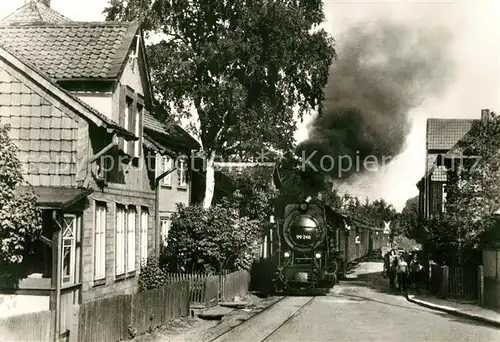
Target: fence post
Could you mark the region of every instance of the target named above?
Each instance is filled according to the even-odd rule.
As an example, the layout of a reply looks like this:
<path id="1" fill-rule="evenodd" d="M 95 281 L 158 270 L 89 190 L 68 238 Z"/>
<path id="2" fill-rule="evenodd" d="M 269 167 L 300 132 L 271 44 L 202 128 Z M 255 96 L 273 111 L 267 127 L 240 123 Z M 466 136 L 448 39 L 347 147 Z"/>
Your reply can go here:
<path id="1" fill-rule="evenodd" d="M 441 287 L 441 291 L 440 291 L 443 298 L 447 298 L 448 297 L 449 281 L 449 267 L 447 266 L 442 266 L 441 268 L 442 272 L 441 277 L 442 275 Z"/>
<path id="2" fill-rule="evenodd" d="M 484 304 L 484 267 L 485 266 L 481 265 L 479 266 L 478 267 L 478 280 L 477 278 L 478 284 L 478 301 L 480 306 L 483 306 Z"/>

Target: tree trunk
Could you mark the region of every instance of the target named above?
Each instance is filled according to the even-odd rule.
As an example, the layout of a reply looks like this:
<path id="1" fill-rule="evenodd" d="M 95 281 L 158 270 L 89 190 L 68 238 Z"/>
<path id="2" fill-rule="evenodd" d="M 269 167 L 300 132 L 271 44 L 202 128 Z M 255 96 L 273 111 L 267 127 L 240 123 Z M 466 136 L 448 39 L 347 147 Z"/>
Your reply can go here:
<path id="1" fill-rule="evenodd" d="M 211 206 L 214 194 L 215 184 L 215 172 L 214 167 L 215 155 L 216 155 L 215 151 L 211 151 L 209 155 L 206 164 L 206 171 L 205 190 L 205 194 L 203 204 L 203 208 L 207 209 Z"/>

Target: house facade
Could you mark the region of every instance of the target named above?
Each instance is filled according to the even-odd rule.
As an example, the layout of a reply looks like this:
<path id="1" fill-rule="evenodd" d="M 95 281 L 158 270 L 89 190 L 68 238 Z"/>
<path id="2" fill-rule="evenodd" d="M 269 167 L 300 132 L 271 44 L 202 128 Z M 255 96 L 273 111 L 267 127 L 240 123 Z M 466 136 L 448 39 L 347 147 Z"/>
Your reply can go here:
<path id="1" fill-rule="evenodd" d="M 424 177 L 417 184 L 419 191 L 419 205 L 420 219 L 425 220 L 439 215 L 445 211 L 446 195 L 446 186 L 448 178 L 448 170 L 452 165 L 463 158 L 463 156 L 458 144 L 468 133 L 474 124 L 479 123 L 486 124 L 490 114 L 489 109 L 482 109 L 480 119 L 428 119 L 427 123 L 426 138 L 426 165 Z"/>
<path id="2" fill-rule="evenodd" d="M 137 289 L 137 280 L 141 264 L 151 253 L 157 252 L 161 237 L 160 210 L 171 210 L 176 202 L 189 203 L 189 181 L 184 162 L 169 178 L 180 185 L 169 188 L 158 185 L 162 180 L 161 166 L 165 156 L 176 159 L 185 152 L 198 149 L 200 145 L 178 126 L 167 127 L 163 118 L 155 112 L 142 32 L 139 23 L 89 23 L 73 22 L 50 8 L 50 1 L 33 0 L 0 22 L 0 123 L 11 125 L 10 137 L 19 149 L 19 158 L 23 165 L 23 174 L 28 186 L 19 190 L 34 190 L 43 213 L 43 232 L 37 251 L 38 263 L 33 265 L 32 274 L 21 281 L 16 293 L 19 307 L 23 298 L 31 304 L 36 296 L 42 310 L 65 307 L 118 293 L 134 293 Z"/>

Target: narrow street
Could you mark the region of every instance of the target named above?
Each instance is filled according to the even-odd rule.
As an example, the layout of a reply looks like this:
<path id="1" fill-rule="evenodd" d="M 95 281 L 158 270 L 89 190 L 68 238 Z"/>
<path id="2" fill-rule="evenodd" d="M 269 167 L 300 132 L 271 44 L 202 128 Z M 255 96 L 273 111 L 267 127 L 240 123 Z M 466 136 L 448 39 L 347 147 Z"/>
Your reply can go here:
<path id="1" fill-rule="evenodd" d="M 430 310 L 408 302 L 402 295 L 391 290 L 386 279 L 381 277 L 382 264 L 378 263 L 364 263 L 348 280 L 335 287 L 327 296 L 309 297 L 287 297 L 270 308 L 217 339 L 215 341 L 332 341 L 500 341 L 500 330 L 471 321 L 457 318 L 441 312 Z"/>

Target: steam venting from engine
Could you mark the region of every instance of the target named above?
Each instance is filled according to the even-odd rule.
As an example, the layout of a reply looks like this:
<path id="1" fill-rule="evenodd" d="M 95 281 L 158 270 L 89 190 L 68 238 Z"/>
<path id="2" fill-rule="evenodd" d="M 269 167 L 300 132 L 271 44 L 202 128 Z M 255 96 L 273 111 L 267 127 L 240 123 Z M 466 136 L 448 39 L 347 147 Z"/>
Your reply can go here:
<path id="1" fill-rule="evenodd" d="M 410 111 L 420 106 L 424 99 L 442 94 L 452 79 L 454 64 L 448 48 L 452 38 L 448 32 L 434 28 L 418 28 L 395 23 L 377 22 L 349 28 L 338 38 L 337 50 L 338 59 L 333 62 L 326 91 L 326 99 L 323 112 L 315 118 L 308 128 L 309 138 L 298 145 L 297 151 L 303 160 L 315 153 L 313 157 L 309 159 L 316 169 L 333 180 L 348 181 L 353 175 L 368 171 L 365 165 L 369 165 L 371 170 L 384 162 L 386 165 L 404 149 L 406 138 L 411 129 L 411 120 Z M 332 159 L 335 167 L 330 169 Z M 323 166 L 320 162 L 323 157 Z"/>

